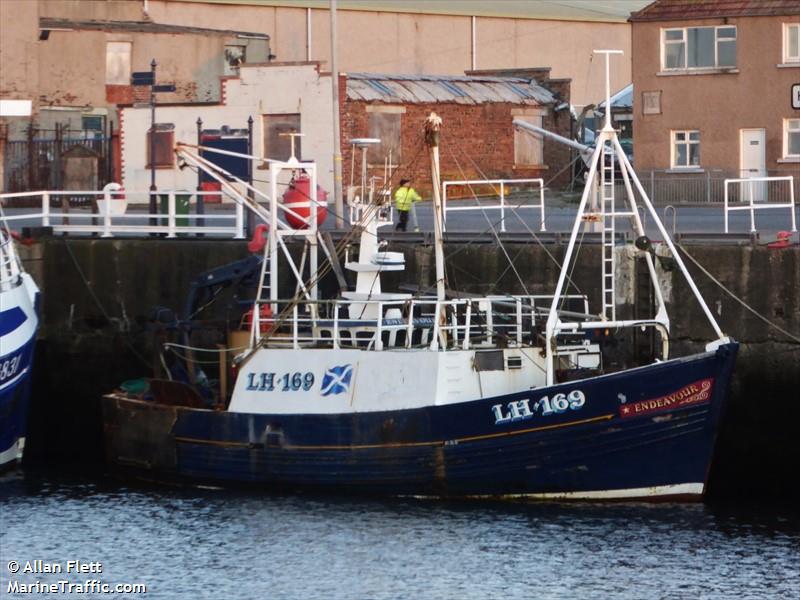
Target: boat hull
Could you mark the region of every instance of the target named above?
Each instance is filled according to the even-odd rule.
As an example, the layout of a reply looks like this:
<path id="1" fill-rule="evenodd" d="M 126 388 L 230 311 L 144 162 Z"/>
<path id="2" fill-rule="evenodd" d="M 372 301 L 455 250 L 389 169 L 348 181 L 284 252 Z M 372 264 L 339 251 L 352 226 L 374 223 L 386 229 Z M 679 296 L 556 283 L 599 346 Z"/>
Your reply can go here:
<path id="1" fill-rule="evenodd" d="M 22 458 L 24 448 L 29 404 L 30 388 L 30 371 L 28 366 L 32 360 L 33 348 L 33 342 L 23 352 L 25 365 L 23 374 L 10 385 L 0 389 L 0 470 L 10 468 L 18 463 Z M 0 367 L 9 361 L 8 357 L 0 357 Z"/>
<path id="2" fill-rule="evenodd" d="M 406 410 L 339 414 L 249 414 L 171 406 L 109 394 L 103 401 L 106 447 L 109 465 L 151 480 L 213 484 L 249 484 L 272 490 L 325 489 L 344 492 L 431 497 L 503 497 L 573 499 L 700 499 L 704 494 L 719 422 L 724 408 L 738 345 L 729 342 L 714 351 L 608 375 L 474 401 Z"/>

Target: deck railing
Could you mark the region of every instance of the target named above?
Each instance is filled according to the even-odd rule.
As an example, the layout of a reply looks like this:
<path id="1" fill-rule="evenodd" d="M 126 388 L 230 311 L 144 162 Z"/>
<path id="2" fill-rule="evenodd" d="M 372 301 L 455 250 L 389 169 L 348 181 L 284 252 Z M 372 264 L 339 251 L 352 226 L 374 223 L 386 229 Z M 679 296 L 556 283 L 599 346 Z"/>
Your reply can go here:
<path id="1" fill-rule="evenodd" d="M 263 318 L 260 310 L 254 310 L 251 328 L 251 346 L 263 343 L 272 346 L 299 348 L 305 346 L 346 347 L 380 351 L 390 348 L 428 347 L 432 350 L 491 348 L 499 345 L 520 347 L 534 345 L 548 313 L 552 295 L 499 295 L 438 301 L 433 297 L 421 297 L 405 300 L 381 301 L 359 300 L 341 300 L 306 302 L 278 301 L 279 315 Z M 582 315 L 588 315 L 588 299 L 582 295 L 564 296 L 565 306 Z M 377 318 L 362 317 L 352 318 L 350 308 L 356 306 L 363 315 L 377 315 Z M 265 299 L 262 304 L 275 304 Z"/>

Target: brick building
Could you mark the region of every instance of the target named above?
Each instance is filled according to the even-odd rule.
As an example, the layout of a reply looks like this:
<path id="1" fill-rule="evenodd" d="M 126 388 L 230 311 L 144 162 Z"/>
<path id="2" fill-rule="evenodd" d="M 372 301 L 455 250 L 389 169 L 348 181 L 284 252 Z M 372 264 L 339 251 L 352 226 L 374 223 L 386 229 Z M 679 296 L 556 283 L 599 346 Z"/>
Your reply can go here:
<path id="1" fill-rule="evenodd" d="M 352 149 L 350 139 L 367 137 L 381 139 L 381 144 L 368 152 L 371 174 L 381 175 L 390 156 L 397 173 L 394 183 L 401 177 L 411 177 L 417 188 L 427 192 L 430 188 L 430 166 L 422 135 L 423 121 L 433 111 L 443 119 L 440 142 L 441 180 L 542 177 L 549 186 L 565 185 L 569 180 L 570 150 L 566 146 L 516 130 L 512 124 L 513 118 L 520 118 L 566 137 L 571 137 L 571 117 L 569 107 L 570 80 L 547 80 L 548 69 L 517 70 L 514 76 L 498 76 L 485 72 L 464 76 L 404 75 L 350 73 L 341 76 L 341 139 L 345 180 L 351 171 Z"/>
<path id="2" fill-rule="evenodd" d="M 694 174 L 703 178 L 713 171 L 729 176 L 756 177 L 768 175 L 797 175 L 800 171 L 800 106 L 792 104 L 793 87 L 800 82 L 800 4 L 795 0 L 658 0 L 630 16 L 632 27 L 634 106 L 634 146 L 637 170 L 666 170 L 671 178 Z M 800 92 L 795 87 L 796 101 L 800 105 Z"/>

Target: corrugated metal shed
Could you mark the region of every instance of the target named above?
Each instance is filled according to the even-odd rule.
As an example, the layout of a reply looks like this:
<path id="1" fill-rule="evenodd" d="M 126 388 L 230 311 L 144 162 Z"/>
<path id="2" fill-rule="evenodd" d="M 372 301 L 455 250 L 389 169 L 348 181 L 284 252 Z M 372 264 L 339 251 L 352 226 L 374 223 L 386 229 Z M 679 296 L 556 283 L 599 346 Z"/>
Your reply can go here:
<path id="1" fill-rule="evenodd" d="M 557 100 L 552 92 L 533 81 L 521 78 L 484 76 L 480 77 L 424 75 L 398 75 L 367 73 L 347 73 L 346 92 L 348 100 L 373 101 L 404 104 L 450 102 L 473 105 L 478 104 L 496 102 L 530 105 L 540 105 L 552 103 Z"/>
<path id="2" fill-rule="evenodd" d="M 226 36 L 247 36 L 248 38 L 269 40 L 269 36 L 263 33 L 195 27 L 155 23 L 148 21 L 112 21 L 76 20 L 57 18 L 40 17 L 39 22 L 40 29 L 87 30 L 128 33 L 181 34 L 192 34 Z"/>

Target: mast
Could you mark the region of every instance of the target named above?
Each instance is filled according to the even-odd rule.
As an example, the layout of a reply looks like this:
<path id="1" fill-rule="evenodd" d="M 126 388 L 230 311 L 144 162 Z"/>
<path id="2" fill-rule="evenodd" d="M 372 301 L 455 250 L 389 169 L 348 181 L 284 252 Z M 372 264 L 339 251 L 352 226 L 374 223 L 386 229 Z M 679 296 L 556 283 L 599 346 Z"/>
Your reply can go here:
<path id="1" fill-rule="evenodd" d="M 435 253 L 437 300 L 441 302 L 445 299 L 445 282 L 444 257 L 442 233 L 443 229 L 443 215 L 440 191 L 439 144 L 439 133 L 442 123 L 442 119 L 435 112 L 431 112 L 425 122 L 425 141 L 430 150 L 432 182 L 433 186 Z"/>
<path id="2" fill-rule="evenodd" d="M 560 332 L 604 328 L 655 326 L 662 331 L 663 360 L 667 358 L 669 320 L 651 256 L 647 256 L 649 273 L 656 292 L 658 307 L 657 315 L 651 319 L 617 320 L 615 312 L 614 271 L 615 218 L 626 217 L 634 219 L 636 231 L 644 238 L 644 228 L 638 213 L 632 182 L 671 252 L 675 261 L 707 318 L 718 339 L 706 346 L 707 350 L 728 339 L 723 333 L 700 293 L 621 147 L 611 123 L 609 57 L 613 54 L 623 54 L 617 50 L 595 50 L 594 53 L 606 55 L 606 109 L 604 126 L 598 136 L 587 180 L 564 258 L 546 323 L 546 384 L 552 386 L 555 382 L 555 360 L 557 353 L 557 336 Z M 586 212 L 586 207 L 590 194 L 596 194 L 598 186 L 601 209 L 603 242 L 602 269 L 603 306 L 601 321 L 594 323 L 562 322 L 557 309 L 564 291 L 566 275 L 572 260 L 580 224 Z M 628 197 L 630 211 L 621 211 L 616 207 L 614 169 L 617 160 Z"/>
<path id="3" fill-rule="evenodd" d="M 331 56 L 331 71 L 333 122 L 333 141 L 334 199 L 336 215 L 336 229 L 342 229 L 344 225 L 344 208 L 342 188 L 342 162 L 340 132 L 339 105 L 339 80 L 337 68 L 337 53 L 336 0 L 330 0 Z"/>

